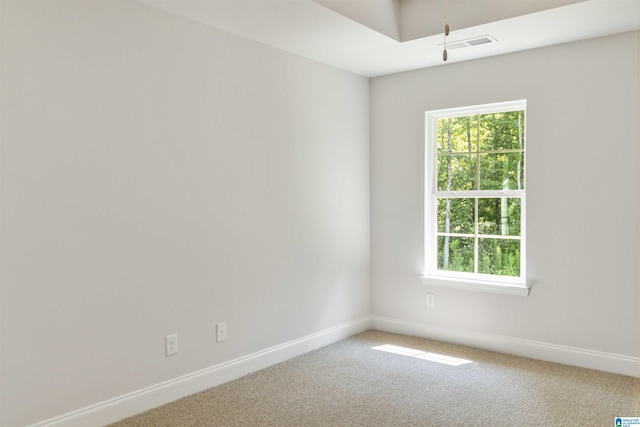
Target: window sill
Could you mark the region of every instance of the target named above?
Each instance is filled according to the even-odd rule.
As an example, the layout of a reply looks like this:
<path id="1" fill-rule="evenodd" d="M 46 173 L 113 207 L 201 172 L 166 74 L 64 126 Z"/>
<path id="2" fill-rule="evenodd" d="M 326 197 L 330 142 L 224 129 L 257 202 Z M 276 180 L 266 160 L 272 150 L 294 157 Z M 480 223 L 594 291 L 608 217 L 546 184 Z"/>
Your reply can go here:
<path id="1" fill-rule="evenodd" d="M 422 283 L 425 285 L 468 290 L 484 292 L 496 293 L 523 296 L 529 296 L 530 287 L 529 284 L 525 285 L 518 284 L 502 283 L 488 281 L 474 280 L 436 276 L 421 276 Z"/>

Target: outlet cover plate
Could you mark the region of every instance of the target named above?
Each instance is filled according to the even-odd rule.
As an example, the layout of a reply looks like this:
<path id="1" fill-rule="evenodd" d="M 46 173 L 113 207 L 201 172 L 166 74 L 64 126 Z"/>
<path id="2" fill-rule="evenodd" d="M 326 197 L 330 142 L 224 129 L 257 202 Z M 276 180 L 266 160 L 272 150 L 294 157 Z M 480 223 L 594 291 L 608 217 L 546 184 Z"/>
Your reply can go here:
<path id="1" fill-rule="evenodd" d="M 221 342 L 226 341 L 227 337 L 227 326 L 226 322 L 223 322 L 216 324 L 216 342 Z"/>
<path id="2" fill-rule="evenodd" d="M 170 356 L 178 353 L 178 339 L 177 334 L 173 334 L 165 337 L 166 355 L 166 356 Z"/>
<path id="3" fill-rule="evenodd" d="M 427 308 L 434 308 L 435 304 L 435 294 L 429 293 L 427 295 Z"/>

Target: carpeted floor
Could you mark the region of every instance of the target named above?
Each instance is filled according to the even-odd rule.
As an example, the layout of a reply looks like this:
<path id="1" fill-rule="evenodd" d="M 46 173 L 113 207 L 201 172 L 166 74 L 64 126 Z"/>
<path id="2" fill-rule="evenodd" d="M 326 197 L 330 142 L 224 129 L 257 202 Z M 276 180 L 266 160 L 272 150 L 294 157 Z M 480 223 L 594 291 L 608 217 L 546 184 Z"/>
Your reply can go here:
<path id="1" fill-rule="evenodd" d="M 513 356 L 482 350 L 376 331 L 368 331 L 217 387 L 195 394 L 111 425 L 115 427 L 250 426 L 413 426 L 583 426 L 603 427 L 614 426 L 614 417 L 640 417 L 640 379 Z M 372 348 L 386 345 L 419 350 L 414 352 L 386 346 L 384 351 Z"/>

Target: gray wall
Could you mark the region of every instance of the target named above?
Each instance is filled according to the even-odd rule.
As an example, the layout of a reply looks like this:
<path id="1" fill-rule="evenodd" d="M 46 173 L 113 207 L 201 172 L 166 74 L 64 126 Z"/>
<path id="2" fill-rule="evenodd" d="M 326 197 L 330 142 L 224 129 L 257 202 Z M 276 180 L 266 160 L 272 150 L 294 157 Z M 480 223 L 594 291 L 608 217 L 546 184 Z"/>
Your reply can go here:
<path id="1" fill-rule="evenodd" d="M 372 313 L 376 316 L 432 327 L 526 340 L 635 357 L 640 356 L 638 257 L 638 84 L 638 36 L 636 32 L 377 78 L 371 80 Z M 423 286 L 419 280 L 424 268 L 424 111 L 527 98 L 527 271 L 534 284 L 529 297 L 521 297 Z M 426 309 L 426 292 L 436 293 L 436 308 Z"/>
<path id="2" fill-rule="evenodd" d="M 369 85 L 366 79 L 208 28 L 132 1 L 65 1 L 2 1 L 2 53 L 1 250 L 2 426 L 24 425 L 78 409 L 369 315 Z M 179 355 L 166 358 L 164 354 L 164 336 L 171 333 L 179 333 Z M 215 344 L 215 322 L 227 321 L 229 338 L 225 344 Z"/>

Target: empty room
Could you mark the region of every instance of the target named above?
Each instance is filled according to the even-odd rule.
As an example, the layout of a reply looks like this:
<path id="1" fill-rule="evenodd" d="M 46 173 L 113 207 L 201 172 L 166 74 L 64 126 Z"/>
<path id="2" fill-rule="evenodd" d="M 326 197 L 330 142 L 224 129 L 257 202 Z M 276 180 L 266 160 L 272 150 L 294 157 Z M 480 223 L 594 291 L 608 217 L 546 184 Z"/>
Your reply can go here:
<path id="1" fill-rule="evenodd" d="M 178 426 L 628 426 L 640 420 L 640 0 L 0 0 L 0 427 Z"/>

